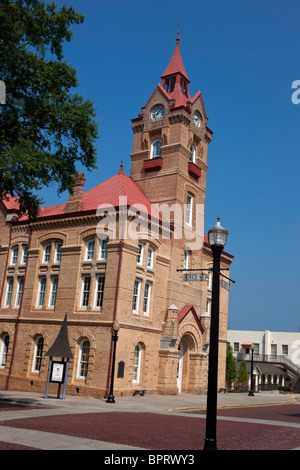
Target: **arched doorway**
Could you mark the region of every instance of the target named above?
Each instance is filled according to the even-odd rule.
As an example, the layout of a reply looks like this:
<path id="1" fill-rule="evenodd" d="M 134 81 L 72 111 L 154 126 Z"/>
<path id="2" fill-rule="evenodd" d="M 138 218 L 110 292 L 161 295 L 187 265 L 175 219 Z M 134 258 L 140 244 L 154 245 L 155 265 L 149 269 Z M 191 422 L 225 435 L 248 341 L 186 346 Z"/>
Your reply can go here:
<path id="1" fill-rule="evenodd" d="M 182 379 L 182 373 L 183 359 L 184 351 L 182 343 L 180 342 L 178 349 L 180 352 L 177 371 L 177 381 L 178 393 L 181 393 Z"/>
<path id="2" fill-rule="evenodd" d="M 190 389 L 190 381 L 192 377 L 191 368 L 190 353 L 195 351 L 195 341 L 193 337 L 190 333 L 185 333 L 180 342 L 178 348 L 180 352 L 178 364 L 177 375 L 177 381 L 178 393 L 189 393 Z"/>

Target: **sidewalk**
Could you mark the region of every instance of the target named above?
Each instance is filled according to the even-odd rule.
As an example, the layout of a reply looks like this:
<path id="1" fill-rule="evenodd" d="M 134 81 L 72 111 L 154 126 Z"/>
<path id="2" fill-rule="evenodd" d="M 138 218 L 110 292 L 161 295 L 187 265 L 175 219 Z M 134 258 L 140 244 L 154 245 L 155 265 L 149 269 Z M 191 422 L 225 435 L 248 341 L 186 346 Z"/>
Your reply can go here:
<path id="1" fill-rule="evenodd" d="M 201 449 L 205 433 L 205 421 L 206 395 L 194 395 L 182 394 L 174 396 L 147 395 L 143 397 L 137 396 L 116 398 L 116 403 L 108 403 L 103 399 L 68 396 L 63 400 L 51 396 L 45 400 L 41 394 L 9 391 L 0 392 L 0 407 L 0 449 L 12 446 L 22 446 L 29 448 L 51 450 L 100 450 L 135 451 L 141 449 Z M 218 398 L 218 437 L 221 447 L 228 449 L 243 448 L 247 445 L 254 449 L 265 441 L 265 447 L 276 449 L 284 448 L 293 449 L 300 448 L 300 396 L 284 395 L 277 393 L 259 393 L 252 397 L 247 394 L 230 394 L 219 393 Z M 3 408 L 6 404 L 14 405 L 16 409 Z"/>

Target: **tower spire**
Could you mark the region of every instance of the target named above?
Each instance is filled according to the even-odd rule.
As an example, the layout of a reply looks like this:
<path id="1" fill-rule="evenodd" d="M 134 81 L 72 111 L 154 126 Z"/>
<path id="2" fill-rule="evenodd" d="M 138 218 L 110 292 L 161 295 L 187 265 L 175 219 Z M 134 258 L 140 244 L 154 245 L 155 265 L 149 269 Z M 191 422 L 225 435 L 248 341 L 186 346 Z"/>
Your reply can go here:
<path id="1" fill-rule="evenodd" d="M 179 29 L 180 21 L 178 24 L 178 29 L 175 49 L 172 57 L 166 69 L 162 75 L 161 78 L 163 79 L 172 76 L 180 74 L 188 83 L 190 82 L 183 63 L 180 51 L 179 43 L 180 41 L 180 34 Z"/>

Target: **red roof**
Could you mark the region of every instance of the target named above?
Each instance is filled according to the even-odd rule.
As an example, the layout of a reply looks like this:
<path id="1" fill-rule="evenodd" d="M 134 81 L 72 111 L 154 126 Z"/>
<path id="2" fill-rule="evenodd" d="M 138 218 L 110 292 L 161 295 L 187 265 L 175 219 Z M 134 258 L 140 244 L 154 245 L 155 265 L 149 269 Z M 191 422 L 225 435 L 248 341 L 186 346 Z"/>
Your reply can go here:
<path id="1" fill-rule="evenodd" d="M 120 169 L 116 175 L 87 191 L 82 194 L 82 202 L 83 206 L 79 213 L 96 211 L 101 204 L 102 207 L 109 206 L 117 207 L 126 205 L 127 207 L 131 206 L 143 213 L 145 210 L 148 215 L 160 220 L 163 220 L 160 214 L 154 210 L 150 202 L 140 189 L 131 178 L 124 174 L 123 165 L 121 165 Z M 65 215 L 64 210 L 67 203 L 45 207 L 41 207 L 38 218 L 51 217 Z M 10 195 L 8 201 L 3 198 L 2 202 L 8 211 L 19 209 L 18 198 L 12 198 Z M 23 215 L 19 220 L 22 221 L 27 220 L 27 216 Z"/>
<path id="2" fill-rule="evenodd" d="M 204 330 L 199 319 L 193 306 L 188 304 L 184 306 L 180 312 L 178 312 L 178 322 L 180 323 L 185 317 L 190 311 L 194 317 L 197 324 L 202 334 L 204 331 Z"/>
<path id="3" fill-rule="evenodd" d="M 2 201 L 5 206 L 7 211 L 9 212 L 13 211 L 17 211 L 19 208 L 19 204 L 18 199 L 17 197 L 13 197 L 9 194 L 8 193 Z"/>
<path id="4" fill-rule="evenodd" d="M 162 78 L 164 78 L 168 76 L 177 74 L 180 73 L 189 83 L 189 80 L 187 74 L 185 70 L 181 56 L 179 45 L 179 40 L 180 42 L 179 36 L 177 36 L 175 50 L 171 59 L 165 71 L 161 77 Z"/>

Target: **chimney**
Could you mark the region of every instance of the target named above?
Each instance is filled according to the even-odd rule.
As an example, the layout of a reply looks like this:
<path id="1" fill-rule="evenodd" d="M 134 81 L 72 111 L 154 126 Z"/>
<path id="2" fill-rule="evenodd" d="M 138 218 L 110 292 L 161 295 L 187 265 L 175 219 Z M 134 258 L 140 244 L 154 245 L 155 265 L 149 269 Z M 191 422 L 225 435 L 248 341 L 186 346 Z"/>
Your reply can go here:
<path id="1" fill-rule="evenodd" d="M 82 192 L 86 179 L 85 181 L 84 173 L 78 173 L 77 175 L 73 177 L 75 183 L 74 184 L 72 193 L 70 192 L 69 196 L 69 200 L 66 205 L 64 211 L 66 213 L 77 212 L 81 210 L 82 210 Z"/>

